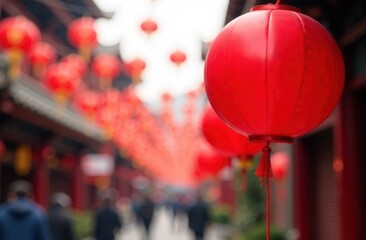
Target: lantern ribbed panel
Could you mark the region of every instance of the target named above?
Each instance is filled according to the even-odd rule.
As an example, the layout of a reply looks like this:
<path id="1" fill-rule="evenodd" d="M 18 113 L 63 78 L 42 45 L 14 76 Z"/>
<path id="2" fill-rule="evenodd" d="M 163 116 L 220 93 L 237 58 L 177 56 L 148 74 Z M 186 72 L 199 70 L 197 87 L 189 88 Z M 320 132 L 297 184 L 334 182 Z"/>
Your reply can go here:
<path id="1" fill-rule="evenodd" d="M 211 105 L 221 118 L 232 128 L 245 135 L 278 135 L 294 137 L 305 133 L 316 127 L 327 118 L 336 105 L 343 89 L 344 75 L 343 59 L 336 43 L 326 29 L 317 22 L 309 17 L 297 12 L 284 10 L 258 10 L 243 15 L 229 23 L 220 33 L 212 43 L 207 56 L 205 68 L 205 82 L 207 94 Z"/>

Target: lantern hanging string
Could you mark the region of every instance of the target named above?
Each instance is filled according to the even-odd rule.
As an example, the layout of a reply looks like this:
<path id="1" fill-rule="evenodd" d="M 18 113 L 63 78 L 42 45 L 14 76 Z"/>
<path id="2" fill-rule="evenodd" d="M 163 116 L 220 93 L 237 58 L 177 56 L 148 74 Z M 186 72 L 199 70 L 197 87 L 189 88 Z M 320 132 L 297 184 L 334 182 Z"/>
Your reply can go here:
<path id="1" fill-rule="evenodd" d="M 266 187 L 266 240 L 270 240 L 270 185 L 269 181 L 270 177 L 273 177 L 273 175 L 271 167 L 270 157 L 271 149 L 269 146 L 269 141 L 267 141 L 267 146 L 263 147 L 261 159 L 255 174 L 260 178 L 261 187 L 263 185 L 263 181 L 265 181 Z"/>
<path id="2" fill-rule="evenodd" d="M 277 0 L 275 5 L 279 5 L 280 4 L 280 0 Z"/>

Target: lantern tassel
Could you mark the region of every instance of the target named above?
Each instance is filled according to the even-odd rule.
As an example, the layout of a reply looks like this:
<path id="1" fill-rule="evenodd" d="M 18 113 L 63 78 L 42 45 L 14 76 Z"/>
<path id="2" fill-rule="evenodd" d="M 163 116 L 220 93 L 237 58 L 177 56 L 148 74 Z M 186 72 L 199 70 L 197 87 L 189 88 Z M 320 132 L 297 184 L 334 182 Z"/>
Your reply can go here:
<path id="1" fill-rule="evenodd" d="M 261 183 L 263 182 L 263 178 L 269 177 L 273 177 L 272 169 L 271 168 L 270 155 L 271 149 L 268 144 L 263 148 L 262 153 L 262 154 L 259 165 L 258 166 L 255 174 L 260 178 Z"/>
<path id="2" fill-rule="evenodd" d="M 265 179 L 266 189 L 266 240 L 270 240 L 270 186 L 269 181 L 270 177 L 273 177 L 273 175 L 271 167 L 270 157 L 271 147 L 270 149 L 269 144 L 267 141 L 267 145 L 263 148 L 261 157 L 260 162 L 256 171 L 256 175 L 260 178 L 261 185 L 263 184 L 263 180 Z"/>

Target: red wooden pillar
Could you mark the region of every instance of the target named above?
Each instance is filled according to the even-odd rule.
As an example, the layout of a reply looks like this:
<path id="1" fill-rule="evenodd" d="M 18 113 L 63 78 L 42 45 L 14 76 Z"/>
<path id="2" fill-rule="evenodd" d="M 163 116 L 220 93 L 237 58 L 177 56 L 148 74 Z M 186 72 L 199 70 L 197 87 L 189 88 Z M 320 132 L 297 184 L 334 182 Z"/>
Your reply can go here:
<path id="1" fill-rule="evenodd" d="M 311 224 L 311 218 L 312 206 L 308 206 L 313 202 L 310 200 L 311 196 L 310 182 L 309 176 L 312 176 L 308 160 L 307 153 L 305 150 L 303 145 L 299 139 L 294 142 L 294 152 L 296 161 L 294 161 L 294 182 L 295 180 L 294 189 L 294 220 L 295 226 L 299 231 L 301 240 L 308 240 L 313 239 L 313 234 L 314 230 Z"/>
<path id="2" fill-rule="evenodd" d="M 33 158 L 34 162 L 34 177 L 33 181 L 34 195 L 34 200 L 42 206 L 46 208 L 48 207 L 49 201 L 49 171 L 47 167 L 46 162 L 42 155 L 42 151 L 39 149 L 34 152 Z"/>
<path id="3" fill-rule="evenodd" d="M 72 181 L 72 194 L 71 198 L 73 203 L 73 206 L 75 209 L 82 210 L 86 208 L 86 203 L 87 185 L 85 181 L 84 175 L 83 175 L 81 167 L 81 159 L 80 157 L 76 159 L 74 166 Z"/>
<path id="4" fill-rule="evenodd" d="M 360 167 L 357 159 L 359 156 L 357 155 L 359 151 L 356 141 L 357 130 L 355 124 L 355 109 L 351 91 L 349 86 L 347 86 L 344 91 L 344 96 L 342 99 L 340 106 L 340 116 L 337 118 L 335 131 L 336 141 L 335 143 L 338 149 L 337 156 L 340 157 L 344 164 L 342 172 L 340 174 L 340 184 L 341 188 L 340 190 L 341 230 L 341 239 L 344 240 L 353 239 L 358 240 L 365 239 L 362 235 L 363 227 L 362 217 L 360 217 L 360 206 L 365 203 L 360 202 L 360 176 L 359 171 Z"/>

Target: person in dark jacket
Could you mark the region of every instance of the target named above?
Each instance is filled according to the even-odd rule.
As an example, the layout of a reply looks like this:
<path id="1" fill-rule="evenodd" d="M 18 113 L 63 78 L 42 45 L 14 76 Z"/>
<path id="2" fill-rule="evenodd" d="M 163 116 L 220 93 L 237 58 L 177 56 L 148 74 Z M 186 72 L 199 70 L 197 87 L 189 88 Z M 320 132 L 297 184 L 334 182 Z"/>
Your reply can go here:
<path id="1" fill-rule="evenodd" d="M 150 228 L 152 220 L 153 220 L 155 205 L 154 203 L 148 195 L 145 195 L 140 205 L 137 210 L 137 217 L 139 222 L 142 223 L 143 226 L 146 234 L 146 239 L 149 239 L 150 237 Z"/>
<path id="2" fill-rule="evenodd" d="M 122 227 L 122 221 L 117 211 L 113 205 L 113 202 L 115 198 L 115 194 L 113 190 L 108 190 L 101 194 L 102 202 L 102 207 L 96 211 L 95 216 L 95 229 L 94 236 L 96 240 L 115 240 L 115 237 Z"/>
<path id="3" fill-rule="evenodd" d="M 64 193 L 60 192 L 53 194 L 52 198 L 51 205 L 48 212 L 48 217 L 51 229 L 53 240 L 75 240 L 75 236 L 73 226 L 73 221 L 71 215 L 67 209 L 70 205 L 71 201 L 70 197 Z"/>
<path id="4" fill-rule="evenodd" d="M 8 201 L 1 206 L 0 211 L 0 240 L 51 240 L 51 235 L 45 211 L 30 199 L 32 188 L 30 184 L 23 180 L 18 180 L 10 185 L 8 196 Z"/>
<path id="5" fill-rule="evenodd" d="M 188 225 L 194 234 L 196 240 L 200 240 L 204 239 L 206 228 L 209 223 L 210 219 L 209 214 L 209 208 L 208 204 L 203 201 L 202 196 L 199 195 L 196 203 L 193 204 L 188 210 Z"/>

